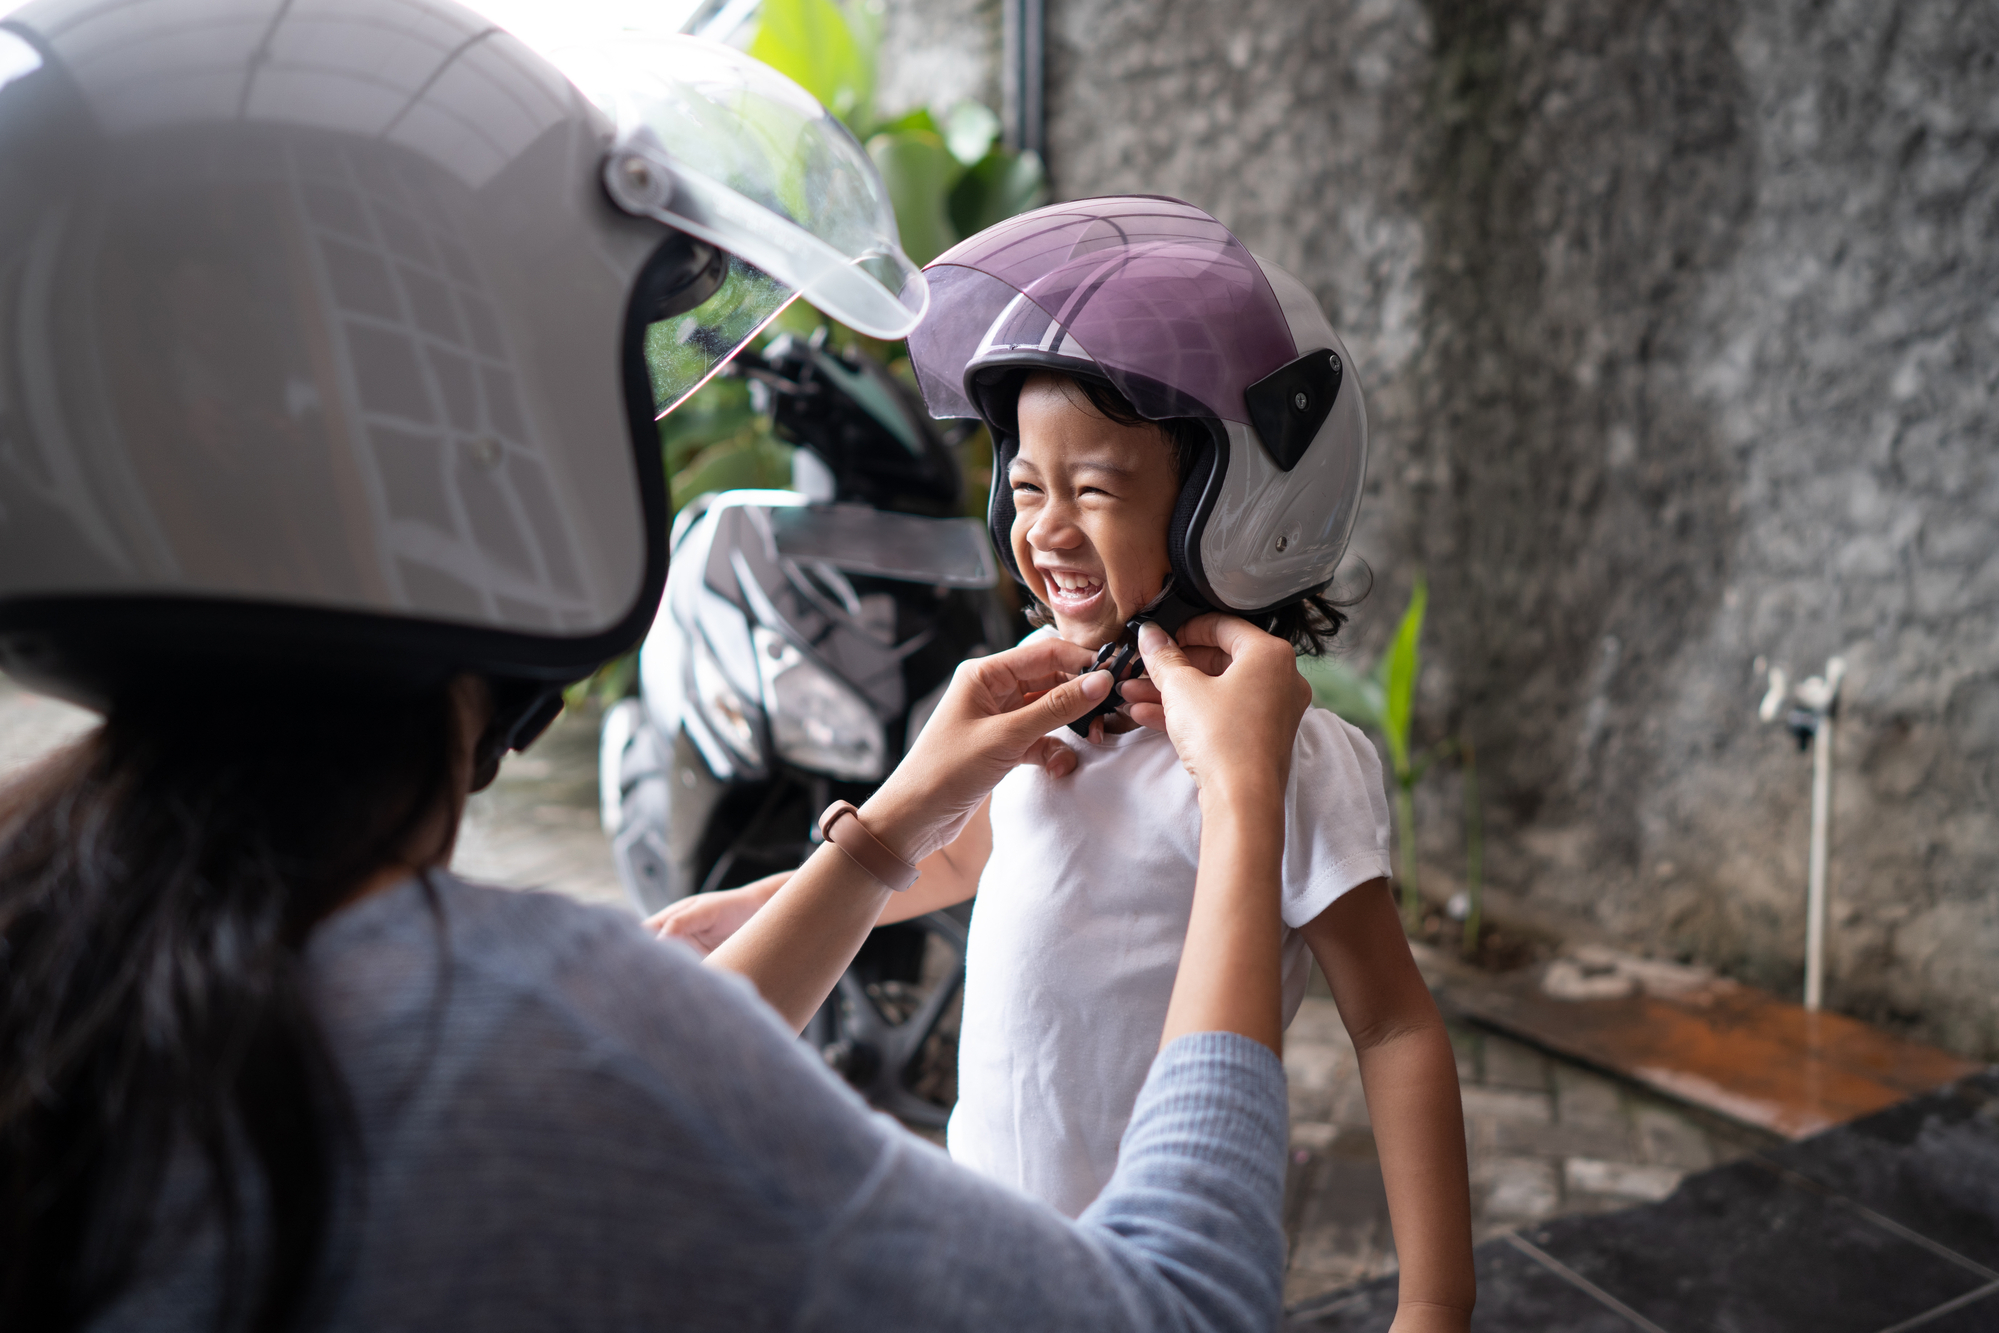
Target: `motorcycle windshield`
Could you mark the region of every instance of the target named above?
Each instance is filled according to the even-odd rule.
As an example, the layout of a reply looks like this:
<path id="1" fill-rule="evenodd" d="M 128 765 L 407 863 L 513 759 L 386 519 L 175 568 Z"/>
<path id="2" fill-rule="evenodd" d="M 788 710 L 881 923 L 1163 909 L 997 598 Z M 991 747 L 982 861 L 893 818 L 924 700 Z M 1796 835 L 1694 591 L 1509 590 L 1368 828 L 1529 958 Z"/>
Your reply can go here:
<path id="1" fill-rule="evenodd" d="M 892 207 L 876 167 L 847 129 L 797 84 L 732 48 L 686 36 L 628 37 L 553 51 L 554 61 L 615 123 L 606 181 L 618 203 L 716 246 L 735 258 L 723 287 L 704 306 L 655 326 L 647 341 L 657 400 L 663 410 L 685 397 L 797 295 L 864 334 L 887 339 L 904 338 L 922 317 L 929 301 L 926 278 L 901 249 Z M 634 159 L 651 170 L 633 171 Z"/>
<path id="2" fill-rule="evenodd" d="M 1082 200 L 1038 209 L 997 224 L 947 251 L 928 266 L 933 310 L 908 341 L 928 409 L 939 419 L 978 416 L 963 383 L 968 364 L 1037 353 L 1088 359 L 1148 418 L 1202 416 L 1251 423 L 1243 391 L 1298 355 L 1278 300 L 1249 250 L 1213 217 L 1181 201 L 1153 196 L 1123 196 Z"/>

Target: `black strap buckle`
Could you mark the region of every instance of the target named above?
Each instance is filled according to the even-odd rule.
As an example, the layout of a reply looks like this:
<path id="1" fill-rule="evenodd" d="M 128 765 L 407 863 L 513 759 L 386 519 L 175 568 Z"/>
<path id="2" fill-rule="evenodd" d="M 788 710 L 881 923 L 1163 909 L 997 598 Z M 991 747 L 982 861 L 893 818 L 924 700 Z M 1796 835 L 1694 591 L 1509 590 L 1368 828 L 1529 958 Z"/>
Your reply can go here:
<path id="1" fill-rule="evenodd" d="M 1171 636 L 1188 621 L 1210 609 L 1189 601 L 1178 594 L 1174 580 L 1169 578 L 1159 594 L 1127 622 L 1121 635 L 1100 647 L 1090 670 L 1109 669 L 1113 685 L 1105 699 L 1089 712 L 1067 725 L 1079 736 L 1087 737 L 1095 719 L 1114 713 L 1122 704 L 1121 685 L 1143 675 L 1145 668 L 1137 643 L 1139 629 L 1146 622 L 1156 623 Z"/>

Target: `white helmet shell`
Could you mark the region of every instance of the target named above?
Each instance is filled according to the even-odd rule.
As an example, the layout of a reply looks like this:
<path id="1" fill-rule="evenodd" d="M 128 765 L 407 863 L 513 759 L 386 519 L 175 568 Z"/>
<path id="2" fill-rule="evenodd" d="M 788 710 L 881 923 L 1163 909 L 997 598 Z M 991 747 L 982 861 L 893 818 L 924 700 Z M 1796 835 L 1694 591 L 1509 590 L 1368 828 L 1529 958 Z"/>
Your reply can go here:
<path id="1" fill-rule="evenodd" d="M 469 669 L 546 692 L 631 646 L 651 623 L 666 573 L 668 513 L 655 417 L 705 379 L 801 290 L 832 312 L 899 336 L 921 315 L 925 285 L 898 248 L 887 195 L 861 147 L 797 85 L 735 53 L 681 39 L 567 53 L 563 67 L 451 0 L 33 0 L 0 22 L 0 669 L 89 704 L 210 675 L 283 678 L 283 668 L 393 681 Z"/>
<path id="2" fill-rule="evenodd" d="M 1312 296 L 1297 278 L 1261 257 L 1257 260 L 1279 301 L 1298 348 L 1329 350 L 1346 370 L 1331 409 L 1297 466 L 1283 471 L 1258 440 L 1253 428 L 1233 421 L 1223 423 L 1228 437 L 1228 458 L 1212 500 L 1188 542 L 1197 550 L 1196 577 L 1208 599 L 1220 608 L 1245 611 L 1275 606 L 1327 585 L 1334 577 L 1355 525 L 1364 484 L 1367 448 L 1367 424 L 1362 392 L 1347 350 Z"/>

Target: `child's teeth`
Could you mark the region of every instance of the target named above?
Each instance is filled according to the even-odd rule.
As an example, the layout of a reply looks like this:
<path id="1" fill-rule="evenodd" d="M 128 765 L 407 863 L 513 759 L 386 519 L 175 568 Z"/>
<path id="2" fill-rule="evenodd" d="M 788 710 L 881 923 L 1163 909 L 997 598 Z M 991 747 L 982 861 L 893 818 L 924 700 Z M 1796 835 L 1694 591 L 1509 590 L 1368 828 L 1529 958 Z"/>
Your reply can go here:
<path id="1" fill-rule="evenodd" d="M 1080 576 L 1057 573 L 1053 576 L 1057 586 L 1064 591 L 1078 591 L 1092 589 L 1101 586 L 1101 580 Z"/>

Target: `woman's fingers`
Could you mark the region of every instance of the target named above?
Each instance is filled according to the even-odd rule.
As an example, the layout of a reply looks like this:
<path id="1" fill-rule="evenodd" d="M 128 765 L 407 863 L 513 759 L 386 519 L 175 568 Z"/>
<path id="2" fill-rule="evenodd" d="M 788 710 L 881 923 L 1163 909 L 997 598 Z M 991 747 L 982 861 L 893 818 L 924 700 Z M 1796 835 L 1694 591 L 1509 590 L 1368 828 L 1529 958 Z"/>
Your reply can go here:
<path id="1" fill-rule="evenodd" d="M 1295 658 L 1288 645 L 1238 617 L 1213 612 L 1190 619 L 1175 636 L 1181 647 L 1190 654 L 1197 650 L 1210 650 L 1215 656 L 1203 655 L 1205 660 L 1218 662 L 1224 667 L 1245 652 L 1268 656 L 1273 652 L 1280 652 Z"/>
<path id="2" fill-rule="evenodd" d="M 993 711 L 1009 711 L 1072 679 L 1088 669 L 1094 659 L 1093 652 L 1052 636 L 986 657 L 973 659 L 968 664 L 978 682 L 989 694 Z"/>
<path id="3" fill-rule="evenodd" d="M 1155 703 L 1161 702 L 1161 694 L 1156 683 L 1146 678 L 1140 677 L 1125 682 L 1120 688 L 1120 696 L 1126 704 Z"/>
<path id="4" fill-rule="evenodd" d="M 1011 724 L 1027 735 L 1045 738 L 1045 733 L 1075 720 L 1103 701 L 1110 691 L 1112 682 L 1109 671 L 1095 670 L 1050 688 L 1032 703 L 1021 708 L 1008 717 Z"/>
<path id="5" fill-rule="evenodd" d="M 1226 653 L 1217 648 L 1200 645 L 1183 645 L 1183 649 L 1190 663 L 1210 676 L 1217 676 L 1227 669 L 1231 659 Z"/>
<path id="6" fill-rule="evenodd" d="M 1138 637 L 1140 652 L 1148 672 L 1157 683 L 1176 671 L 1191 669 L 1191 664 L 1182 645 L 1155 623 L 1149 621 L 1141 625 Z M 1182 632 L 1202 621 L 1212 619 L 1210 615 L 1189 622 Z"/>
<path id="7" fill-rule="evenodd" d="M 1103 700 L 1111 688 L 1108 672 L 1087 670 L 1095 655 L 1070 643 L 1041 639 L 1032 644 L 964 663 L 905 759 L 863 808 L 864 823 L 891 849 L 913 862 L 951 841 L 997 782 L 1024 760 L 1048 732 L 1083 715 Z M 1035 749 L 1036 762 L 1065 764 L 1044 748 Z"/>
<path id="8" fill-rule="evenodd" d="M 1289 645 L 1237 618 L 1209 614 L 1189 621 L 1182 631 L 1185 648 L 1148 623 L 1140 632 L 1140 648 L 1160 699 L 1156 720 L 1150 700 L 1132 705 L 1133 720 L 1165 728 L 1184 764 L 1200 784 L 1218 779 L 1262 782 L 1274 776 L 1280 787 L 1288 773 L 1290 752 L 1309 694 Z M 1202 648 L 1225 656 L 1227 666 L 1217 675 L 1210 675 L 1188 655 Z"/>

